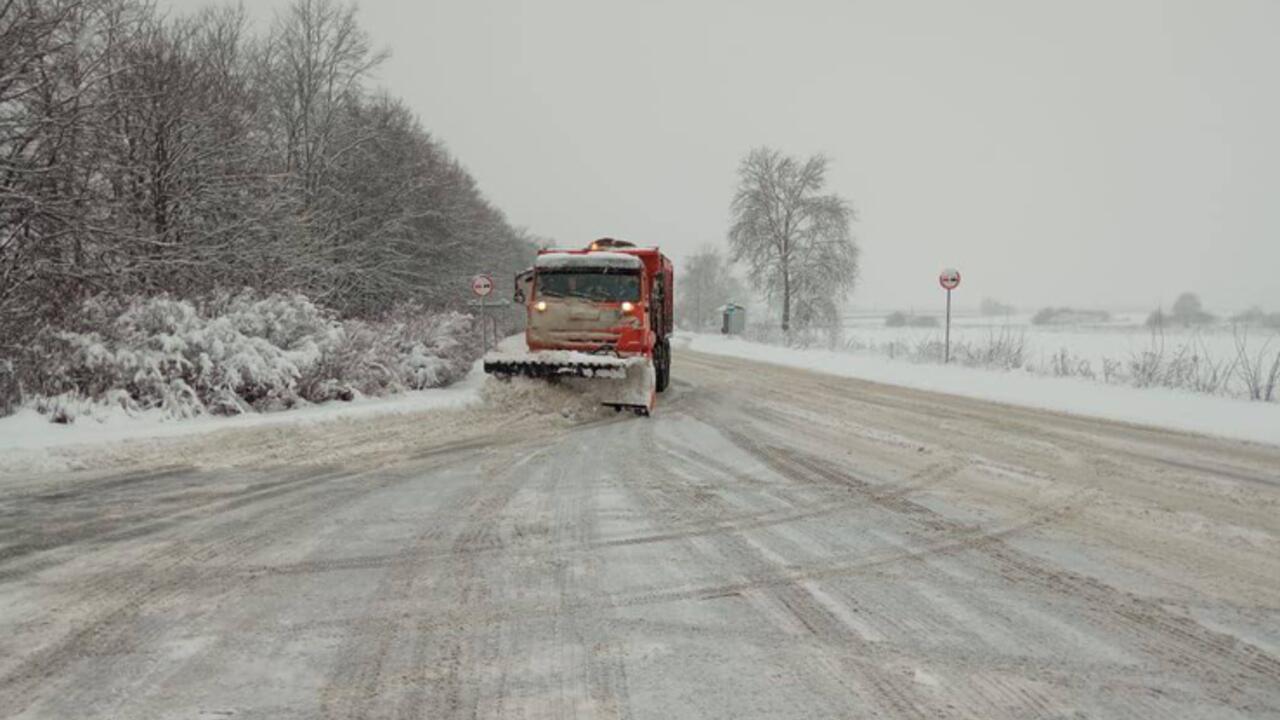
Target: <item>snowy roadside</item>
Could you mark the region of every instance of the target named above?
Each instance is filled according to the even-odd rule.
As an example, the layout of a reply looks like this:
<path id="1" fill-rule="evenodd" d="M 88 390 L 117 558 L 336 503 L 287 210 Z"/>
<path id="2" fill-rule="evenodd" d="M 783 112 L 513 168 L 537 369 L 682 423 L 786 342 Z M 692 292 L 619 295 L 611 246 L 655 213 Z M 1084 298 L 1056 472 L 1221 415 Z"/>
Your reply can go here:
<path id="1" fill-rule="evenodd" d="M 757 361 L 898 386 L 1105 419 L 1230 438 L 1280 445 L 1280 404 L 1255 402 L 1160 388 L 1136 388 L 1104 384 L 1083 379 L 1040 376 L 1018 371 L 1004 371 L 914 363 L 861 353 L 785 348 L 717 335 L 681 332 L 675 339 L 675 348 Z"/>
<path id="2" fill-rule="evenodd" d="M 349 402 L 336 401 L 270 413 L 252 413 L 235 416 L 208 416 L 190 419 L 173 419 L 156 410 L 129 415 L 123 411 L 98 419 L 84 417 L 69 425 L 53 424 L 47 417 L 27 408 L 10 417 L 0 418 L 0 473 L 16 471 L 53 471 L 65 469 L 69 464 L 59 456 L 59 451 L 83 447 L 207 434 L 219 431 L 306 425 L 469 406 L 479 401 L 484 375 L 478 361 L 463 380 L 448 387 L 406 392 L 380 397 L 368 397 Z"/>

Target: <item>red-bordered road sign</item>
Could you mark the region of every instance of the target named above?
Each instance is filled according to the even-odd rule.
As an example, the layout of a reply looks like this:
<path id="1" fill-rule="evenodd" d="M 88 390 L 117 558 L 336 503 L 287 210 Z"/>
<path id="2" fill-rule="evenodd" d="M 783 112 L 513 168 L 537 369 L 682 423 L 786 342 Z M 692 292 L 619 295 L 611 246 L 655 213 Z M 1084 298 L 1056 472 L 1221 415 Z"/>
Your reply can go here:
<path id="1" fill-rule="evenodd" d="M 483 274 L 472 277 L 471 287 L 474 294 L 480 297 L 485 297 L 492 293 L 494 285 L 492 277 L 488 275 Z"/>
<path id="2" fill-rule="evenodd" d="M 959 286 L 961 280 L 961 276 L 958 270 L 949 268 L 943 270 L 939 276 L 939 282 L 942 287 L 947 290 L 952 290 Z"/>

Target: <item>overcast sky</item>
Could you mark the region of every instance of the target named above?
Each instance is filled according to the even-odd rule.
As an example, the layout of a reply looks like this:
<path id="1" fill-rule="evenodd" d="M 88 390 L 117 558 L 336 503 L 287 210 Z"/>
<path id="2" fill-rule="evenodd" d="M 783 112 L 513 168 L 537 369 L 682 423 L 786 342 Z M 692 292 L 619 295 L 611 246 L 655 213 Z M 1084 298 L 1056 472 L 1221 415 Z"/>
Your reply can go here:
<path id="1" fill-rule="evenodd" d="M 377 45 L 392 51 L 377 80 L 416 109 L 426 126 L 459 157 L 513 222 L 572 246 L 606 234 L 664 247 L 678 258 L 707 242 L 723 246 L 737 162 L 752 146 L 771 145 L 797 155 L 824 152 L 833 162 L 829 187 L 854 203 L 864 268 L 852 303 L 864 307 L 930 306 L 942 300 L 935 277 L 942 265 L 956 265 L 965 275 L 958 303 L 993 296 L 1030 309 L 1048 303 L 1114 307 L 1168 305 L 1181 289 L 1198 290 L 1211 310 L 1258 304 L 1280 307 L 1280 2 L 1181 0 L 911 2 L 688 0 L 677 1 L 515 0 L 363 0 L 359 17 Z M 286 0 L 255 0 L 245 5 L 265 24 Z M 181 12 L 208 4 L 203 0 L 160 0 Z"/>

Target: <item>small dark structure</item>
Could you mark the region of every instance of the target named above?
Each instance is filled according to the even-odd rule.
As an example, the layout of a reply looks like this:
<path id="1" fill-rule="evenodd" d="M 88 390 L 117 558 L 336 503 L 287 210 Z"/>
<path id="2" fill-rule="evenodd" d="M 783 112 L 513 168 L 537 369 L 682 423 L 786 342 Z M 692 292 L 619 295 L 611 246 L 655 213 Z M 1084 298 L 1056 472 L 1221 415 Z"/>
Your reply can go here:
<path id="1" fill-rule="evenodd" d="M 746 319 L 746 308 L 733 303 L 729 303 L 717 309 L 722 313 L 722 322 L 721 333 L 728 335 L 740 335 L 744 332 Z"/>

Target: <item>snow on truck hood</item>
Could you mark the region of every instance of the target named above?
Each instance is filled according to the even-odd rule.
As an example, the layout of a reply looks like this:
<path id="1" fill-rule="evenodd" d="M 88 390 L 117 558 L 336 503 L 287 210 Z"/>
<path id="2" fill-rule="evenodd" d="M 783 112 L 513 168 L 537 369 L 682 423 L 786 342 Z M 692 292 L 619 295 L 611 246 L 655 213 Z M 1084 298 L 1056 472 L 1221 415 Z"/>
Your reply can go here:
<path id="1" fill-rule="evenodd" d="M 639 269 L 643 266 L 641 259 L 634 255 L 623 253 L 610 252 L 566 253 L 552 252 L 539 255 L 535 261 L 535 268 L 544 269 L 583 268 L 598 268 Z"/>

